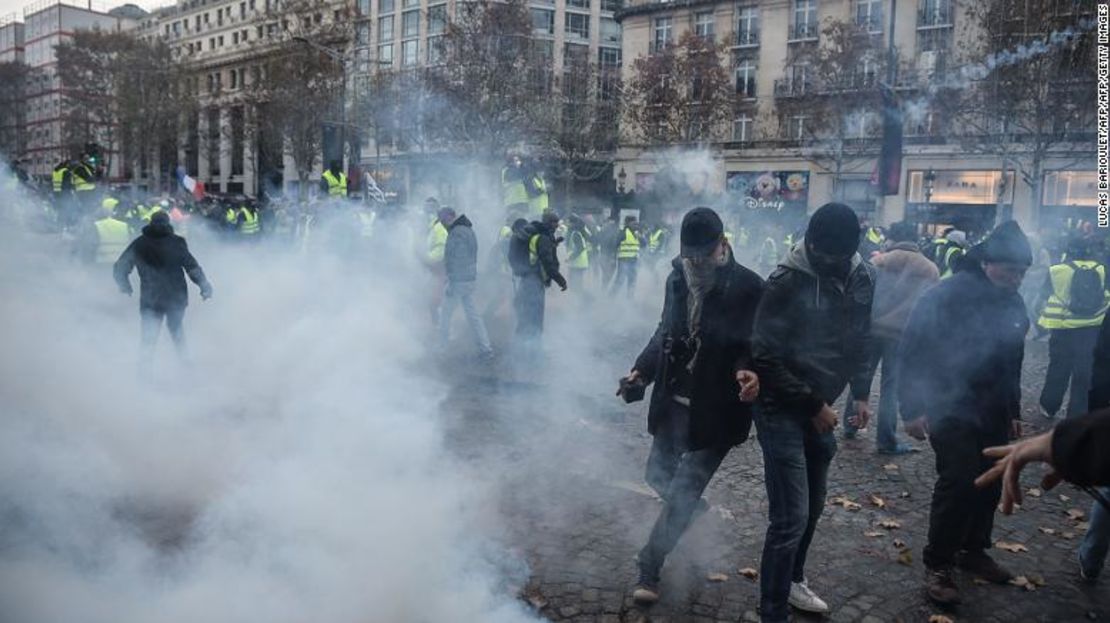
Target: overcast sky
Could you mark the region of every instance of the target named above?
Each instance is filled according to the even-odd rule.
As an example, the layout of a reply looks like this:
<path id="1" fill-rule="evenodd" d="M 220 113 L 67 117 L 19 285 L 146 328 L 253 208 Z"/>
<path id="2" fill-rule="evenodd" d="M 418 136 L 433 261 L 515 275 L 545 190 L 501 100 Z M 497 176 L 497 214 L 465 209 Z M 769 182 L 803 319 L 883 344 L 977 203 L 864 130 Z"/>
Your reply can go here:
<path id="1" fill-rule="evenodd" d="M 0 17 L 6 16 L 12 13 L 16 13 L 21 22 L 24 8 L 36 3 L 36 0 L 0 0 Z M 174 3 L 174 0 L 129 0 L 129 1 L 147 10 Z M 128 0 L 94 0 L 93 1 L 94 8 L 106 7 L 108 9 L 128 3 Z M 81 0 L 66 0 L 65 4 L 78 4 Z"/>

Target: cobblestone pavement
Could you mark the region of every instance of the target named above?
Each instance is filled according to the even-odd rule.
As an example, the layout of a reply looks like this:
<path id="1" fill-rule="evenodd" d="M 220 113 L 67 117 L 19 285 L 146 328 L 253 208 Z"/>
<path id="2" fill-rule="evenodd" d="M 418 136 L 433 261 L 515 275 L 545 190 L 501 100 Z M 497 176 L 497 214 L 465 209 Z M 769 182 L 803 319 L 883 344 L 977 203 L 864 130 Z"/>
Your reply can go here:
<path id="1" fill-rule="evenodd" d="M 546 370 L 542 382 L 510 381 L 520 368 L 508 363 L 500 370 L 485 373 L 452 366 L 452 392 L 444 406 L 449 446 L 477 470 L 500 481 L 506 544 L 527 561 L 530 575 L 520 594 L 546 620 L 584 622 L 757 621 L 758 580 L 745 577 L 740 569 L 758 569 L 767 512 L 760 453 L 754 438 L 731 452 L 705 493 L 713 507 L 690 528 L 663 570 L 663 601 L 647 610 L 636 607 L 628 596 L 636 578 L 635 555 L 645 539 L 660 505 L 641 480 L 650 440 L 645 426 L 645 402 L 627 407 L 612 397 L 611 388 L 641 344 L 642 335 L 617 339 L 621 346 L 593 353 L 591 377 L 565 386 L 566 371 Z M 934 472 L 932 451 L 892 458 L 875 455 L 872 430 L 851 441 L 842 440 L 830 474 L 829 504 L 814 540 L 807 571 L 811 586 L 831 605 L 830 621 L 925 621 L 942 612 L 923 599 L 920 551 L 924 544 Z M 1031 498 L 1014 517 L 997 516 L 994 540 L 1021 545 L 1019 553 L 995 549 L 991 555 L 1038 586 L 1029 591 L 1015 586 L 985 586 L 958 575 L 965 602 L 958 611 L 945 614 L 955 621 L 1058 621 L 1110 620 L 1110 597 L 1103 586 L 1089 587 L 1078 580 L 1074 554 L 1085 525 L 1067 516 L 1070 509 L 1089 513 L 1090 500 L 1079 490 L 1066 486 Z M 1031 431 L 1044 426 L 1044 420 L 1034 412 L 1047 358 L 1046 343 L 1030 341 L 1027 346 L 1024 408 Z M 1039 469 L 1031 469 L 1024 480 L 1028 489 L 1039 480 Z M 838 497 L 859 505 L 832 503 Z"/>

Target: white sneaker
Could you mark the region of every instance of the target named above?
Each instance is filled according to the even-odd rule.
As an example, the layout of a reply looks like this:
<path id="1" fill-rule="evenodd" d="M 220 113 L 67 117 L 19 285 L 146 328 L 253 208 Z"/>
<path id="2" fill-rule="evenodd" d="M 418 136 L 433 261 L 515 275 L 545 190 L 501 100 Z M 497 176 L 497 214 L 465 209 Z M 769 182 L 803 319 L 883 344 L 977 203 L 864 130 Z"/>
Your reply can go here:
<path id="1" fill-rule="evenodd" d="M 827 613 L 829 609 L 828 605 L 809 588 L 805 580 L 801 583 L 792 583 L 788 601 L 790 605 L 799 610 L 807 612 L 820 614 Z"/>

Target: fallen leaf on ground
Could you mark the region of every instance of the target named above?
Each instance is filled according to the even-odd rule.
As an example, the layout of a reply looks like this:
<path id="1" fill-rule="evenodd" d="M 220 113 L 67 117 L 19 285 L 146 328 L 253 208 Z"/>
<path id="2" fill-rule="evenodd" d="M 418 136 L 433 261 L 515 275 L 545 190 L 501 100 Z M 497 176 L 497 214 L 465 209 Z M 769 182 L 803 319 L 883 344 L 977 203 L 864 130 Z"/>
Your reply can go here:
<path id="1" fill-rule="evenodd" d="M 899 552 L 897 559 L 897 563 L 907 566 L 912 566 L 913 562 L 913 557 L 912 550 L 908 549 L 904 549 Z"/>
<path id="2" fill-rule="evenodd" d="M 1008 582 L 1011 584 L 1022 588 L 1027 591 L 1034 591 L 1037 589 L 1037 585 L 1032 582 L 1025 576 L 1017 576 Z"/>
<path id="3" fill-rule="evenodd" d="M 708 581 L 713 582 L 724 582 L 728 580 L 729 576 L 725 574 L 721 573 L 709 573 L 707 576 Z"/>
<path id="4" fill-rule="evenodd" d="M 873 538 L 885 536 L 886 533 L 882 531 L 868 531 L 863 534 L 867 537 Z"/>
<path id="5" fill-rule="evenodd" d="M 538 611 L 543 609 L 548 605 L 548 601 L 541 595 L 537 594 L 534 594 L 527 597 L 527 601 L 534 609 Z"/>
<path id="6" fill-rule="evenodd" d="M 1026 576 L 1031 583 L 1038 587 L 1042 587 L 1046 585 L 1046 583 L 1042 575 L 1035 574 L 1029 574 Z"/>
<path id="7" fill-rule="evenodd" d="M 886 502 L 880 497 L 874 494 L 869 497 L 871 502 L 876 508 L 882 509 L 886 508 Z"/>
<path id="8" fill-rule="evenodd" d="M 1081 521 L 1076 523 L 1075 528 L 1079 531 L 1086 532 L 1089 528 L 1089 522 L 1085 521 Z"/>
<path id="9" fill-rule="evenodd" d="M 902 527 L 901 523 L 895 520 L 883 520 L 878 523 L 879 527 L 889 530 L 897 529 Z"/>
<path id="10" fill-rule="evenodd" d="M 1063 538 L 1067 540 L 1071 540 L 1075 538 L 1076 538 L 1076 534 L 1074 532 L 1068 531 L 1064 531 L 1059 535 Z"/>
<path id="11" fill-rule="evenodd" d="M 1038 488 L 1032 488 L 1027 491 L 1027 496 L 1038 498 L 1042 496 L 1042 491 Z"/>
<path id="12" fill-rule="evenodd" d="M 1072 520 L 1077 521 L 1083 520 L 1085 517 L 1085 512 L 1079 509 L 1070 509 L 1066 511 L 1067 516 Z"/>
<path id="13" fill-rule="evenodd" d="M 896 548 L 901 549 L 905 549 L 907 546 L 905 542 L 903 540 L 899 539 L 895 539 L 892 544 Z"/>
<path id="14" fill-rule="evenodd" d="M 832 504 L 840 506 L 846 510 L 855 511 L 862 509 L 861 505 L 843 496 L 837 496 L 830 501 Z"/>
<path id="15" fill-rule="evenodd" d="M 954 619 L 951 618 L 945 615 L 936 614 L 930 616 L 927 623 L 955 623 Z"/>
<path id="16" fill-rule="evenodd" d="M 1011 543 L 1002 541 L 998 541 L 993 544 L 995 548 L 1013 553 L 1028 552 L 1028 548 L 1024 545 L 1019 543 Z"/>
<path id="17" fill-rule="evenodd" d="M 1047 535 L 1054 535 L 1058 532 L 1055 529 L 1046 527 L 1039 527 L 1038 530 L 1043 533 Z"/>
<path id="18" fill-rule="evenodd" d="M 898 465 L 893 463 L 883 465 L 883 469 L 888 471 L 892 471 L 900 469 Z"/>
<path id="19" fill-rule="evenodd" d="M 750 568 L 743 568 L 738 570 L 739 574 L 748 579 L 753 580 L 758 577 L 758 572 L 756 569 L 748 567 Z"/>
<path id="20" fill-rule="evenodd" d="M 1068 502 L 1072 499 L 1070 497 L 1066 495 L 1061 494 L 1060 493 L 1059 498 L 1062 502 Z"/>
<path id="21" fill-rule="evenodd" d="M 906 491 L 904 491 L 900 493 L 900 497 L 903 498 L 909 498 L 910 496 L 910 492 Z"/>

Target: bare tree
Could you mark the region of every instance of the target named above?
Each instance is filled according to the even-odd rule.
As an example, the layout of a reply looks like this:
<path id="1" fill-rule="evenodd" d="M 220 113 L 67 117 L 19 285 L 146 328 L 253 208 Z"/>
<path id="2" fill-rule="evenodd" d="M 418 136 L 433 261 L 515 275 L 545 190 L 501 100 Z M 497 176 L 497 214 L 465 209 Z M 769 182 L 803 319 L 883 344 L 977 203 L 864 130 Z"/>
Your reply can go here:
<path id="1" fill-rule="evenodd" d="M 23 133 L 24 123 L 24 98 L 30 73 L 28 66 L 20 62 L 2 62 L 0 66 L 0 84 L 6 85 L 0 91 L 0 156 L 13 158 L 23 153 L 26 145 Z"/>
<path id="2" fill-rule="evenodd" d="M 733 97 L 730 91 L 731 81 L 724 64 L 725 46 L 688 32 L 674 45 L 669 45 L 633 61 L 633 75 L 624 92 L 627 105 L 624 117 L 634 137 L 649 144 L 663 144 L 709 142 L 720 139 L 732 113 Z"/>
<path id="3" fill-rule="evenodd" d="M 781 138 L 801 143 L 801 153 L 814 164 L 833 174 L 836 199 L 843 200 L 843 176 L 868 161 L 879 151 L 876 137 L 881 126 L 881 105 L 880 82 L 886 71 L 886 55 L 880 37 L 851 21 L 827 19 L 821 31 L 820 43 L 812 46 L 797 46 L 788 60 L 785 77 L 775 83 Z"/>
<path id="4" fill-rule="evenodd" d="M 257 43 L 258 69 L 242 95 L 242 100 L 258 113 L 252 115 L 252 131 L 259 131 L 267 153 L 286 153 L 296 166 L 300 198 L 306 198 L 311 172 L 322 161 L 323 129 L 326 124 L 341 125 L 347 122 L 343 110 L 345 105 L 347 49 L 352 39 L 351 23 L 341 14 L 336 16 L 336 5 L 325 0 L 293 0 L 281 3 L 281 11 L 265 13 L 259 23 L 268 36 Z"/>
<path id="5" fill-rule="evenodd" d="M 70 153 L 79 153 L 87 143 L 98 143 L 103 149 L 106 169 L 111 171 L 113 156 L 119 150 L 117 113 L 119 109 L 118 97 L 124 85 L 124 79 L 136 40 L 128 34 L 87 30 L 78 30 L 71 38 L 56 47 L 57 73 L 66 95 L 62 100 L 62 143 Z"/>
<path id="6" fill-rule="evenodd" d="M 1004 0 L 991 0 L 975 5 L 972 26 L 982 33 L 957 51 L 955 67 L 939 77 L 930 91 L 928 105 L 935 113 L 948 120 L 947 132 L 972 153 L 1002 154 L 1005 168 L 1014 168 L 1018 178 L 1031 190 L 1035 216 L 1039 215 L 1043 199 L 1043 179 L 1048 159 L 1058 157 L 1075 161 L 1089 160 L 1093 156 L 1095 48 L 1092 26 L 1095 2 L 1060 2 L 1052 0 L 1027 0 L 1017 3 Z"/>

